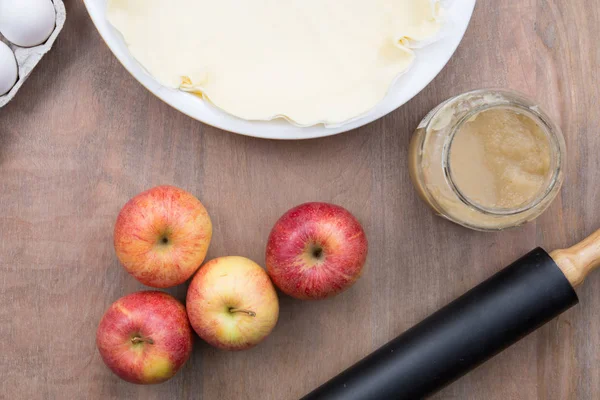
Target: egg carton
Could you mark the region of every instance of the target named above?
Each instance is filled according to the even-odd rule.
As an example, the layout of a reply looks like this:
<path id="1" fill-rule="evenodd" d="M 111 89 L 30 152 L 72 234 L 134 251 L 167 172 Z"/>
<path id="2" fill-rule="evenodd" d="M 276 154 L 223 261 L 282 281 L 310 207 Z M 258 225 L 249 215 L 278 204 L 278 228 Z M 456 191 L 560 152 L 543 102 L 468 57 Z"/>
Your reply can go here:
<path id="1" fill-rule="evenodd" d="M 63 27 L 66 19 L 66 12 L 64 4 L 62 0 L 52 0 L 56 13 L 56 25 L 54 30 L 46 42 L 38 46 L 27 48 L 22 48 L 11 43 L 0 34 L 0 39 L 10 47 L 14 53 L 17 61 L 18 67 L 19 77 L 16 83 L 8 93 L 0 97 L 0 109 L 14 98 L 18 91 L 29 76 L 35 67 L 46 53 L 50 50 Z"/>

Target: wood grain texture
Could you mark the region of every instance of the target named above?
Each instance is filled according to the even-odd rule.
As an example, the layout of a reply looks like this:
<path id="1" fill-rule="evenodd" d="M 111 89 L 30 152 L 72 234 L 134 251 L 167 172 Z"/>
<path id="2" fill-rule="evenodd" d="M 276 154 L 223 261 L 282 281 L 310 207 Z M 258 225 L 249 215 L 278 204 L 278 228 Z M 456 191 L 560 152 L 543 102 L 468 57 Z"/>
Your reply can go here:
<path id="1" fill-rule="evenodd" d="M 567 247 L 600 227 L 600 109 L 600 51 L 598 47 L 600 8 L 596 0 L 480 0 L 467 35 L 453 59 L 433 83 L 408 104 L 384 118 L 358 130 L 332 138 L 295 142 L 266 141 L 229 134 L 190 119 L 154 98 L 123 69 L 100 38 L 80 1 L 67 0 L 68 21 L 53 50 L 47 55 L 13 102 L 0 111 L 0 312 L 0 399 L 296 399 L 539 244 L 549 249 Z M 270 339 L 257 348 L 240 354 L 215 351 L 197 339 L 192 359 L 175 379 L 160 386 L 142 387 L 120 382 L 102 363 L 94 345 L 96 327 L 107 306 L 121 296 L 143 288 L 118 265 L 112 244 L 112 230 L 118 211 L 129 198 L 147 188 L 163 183 L 180 186 L 199 196 L 212 215 L 215 235 L 208 256 L 243 255 L 263 264 L 267 236 L 275 220 L 290 207 L 309 200 L 331 201 L 347 208 L 363 222 L 371 245 L 366 274 L 351 290 L 329 301 L 304 303 L 282 296 L 280 321 Z M 534 223 L 515 230 L 495 234 L 472 232 L 433 216 L 413 191 L 406 166 L 409 137 L 421 118 L 443 99 L 469 89 L 492 86 L 518 89 L 537 99 L 564 129 L 569 155 L 564 190 L 548 211 Z M 600 276 L 592 276 L 580 290 L 581 304 L 439 394 L 434 399 L 596 400 L 600 395 Z M 168 291 L 183 300 L 186 289 L 184 285 Z"/>

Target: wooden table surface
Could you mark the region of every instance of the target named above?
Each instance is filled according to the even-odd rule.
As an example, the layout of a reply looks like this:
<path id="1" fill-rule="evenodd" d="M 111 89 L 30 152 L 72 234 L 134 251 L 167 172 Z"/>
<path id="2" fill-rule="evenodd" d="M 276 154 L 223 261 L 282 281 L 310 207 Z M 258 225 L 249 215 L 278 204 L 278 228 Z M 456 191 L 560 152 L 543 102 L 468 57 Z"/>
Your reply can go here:
<path id="1" fill-rule="evenodd" d="M 68 21 L 53 50 L 49 53 L 12 103 L 0 111 L 0 399 L 296 399 L 539 244 L 551 249 L 569 244 L 600 228 L 600 53 L 598 44 L 600 13 L 596 0 L 480 0 L 464 41 L 447 67 L 420 95 L 387 117 L 355 131 L 326 139 L 290 142 L 267 141 L 230 134 L 192 120 L 153 97 L 123 69 L 96 32 L 81 1 L 67 0 Z M 157 184 L 173 184 L 193 192 L 205 203 L 212 217 L 215 232 L 208 256 L 243 255 L 263 264 L 267 236 L 275 220 L 290 207 L 312 199 L 344 205 L 363 222 L 371 245 L 365 275 L 352 289 L 329 301 L 303 302 L 282 296 L 280 321 L 270 338 L 254 350 L 238 353 L 220 352 L 197 340 L 192 358 L 175 378 L 163 385 L 144 387 L 122 382 L 104 366 L 94 345 L 96 327 L 106 308 L 119 297 L 143 288 L 117 262 L 112 243 L 112 230 L 118 212 L 128 198 Z M 535 222 L 515 230 L 494 234 L 473 232 L 435 217 L 417 196 L 408 178 L 406 145 L 418 122 L 429 110 L 447 97 L 470 89 L 489 86 L 515 88 L 537 99 L 564 129 L 569 157 L 564 188 L 549 210 Z M 595 276 L 579 291 L 582 304 L 434 397 L 438 399 L 561 399 L 588 400 L 600 397 L 600 276 Z M 184 300 L 186 287 L 182 286 L 168 291 Z"/>

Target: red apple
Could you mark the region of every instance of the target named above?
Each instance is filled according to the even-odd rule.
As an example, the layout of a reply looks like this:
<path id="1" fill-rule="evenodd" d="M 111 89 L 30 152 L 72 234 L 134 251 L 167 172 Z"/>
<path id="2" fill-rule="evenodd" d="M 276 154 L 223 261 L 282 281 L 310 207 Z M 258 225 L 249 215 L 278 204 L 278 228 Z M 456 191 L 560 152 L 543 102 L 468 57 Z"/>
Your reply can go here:
<path id="1" fill-rule="evenodd" d="M 192 352 L 192 335 L 185 308 L 178 300 L 166 293 L 155 291 L 144 291 L 125 296 L 113 303 L 103 317 L 98 328 L 96 342 L 101 356 L 106 365 L 117 375 L 128 382 L 139 384 L 151 384 L 164 382 L 174 376 L 185 363 Z"/>
<path id="2" fill-rule="evenodd" d="M 367 256 L 368 245 L 365 232 L 355 217 L 345 209 L 336 205 L 314 202 L 300 205 L 286 212 L 277 222 L 271 232 L 266 249 L 266 262 L 269 275 L 275 284 L 285 293 L 295 298 L 308 300 L 315 299 L 323 299 L 337 294 L 347 289 L 359 278 Z"/>
<path id="3" fill-rule="evenodd" d="M 145 285 L 158 288 L 165 288 L 181 284 L 191 277 L 204 261 L 212 235 L 212 224 L 206 209 L 198 199 L 184 190 L 170 186 L 159 186 L 137 195 L 124 206 L 117 219 L 114 234 L 114 243 L 117 257 L 128 272 Z"/>
<path id="4" fill-rule="evenodd" d="M 279 311 L 279 306 L 277 294 L 266 272 L 258 265 L 249 259 L 241 257 L 222 257 L 210 261 L 201 268 L 192 280 L 187 293 L 187 310 L 189 319 L 193 328 L 201 338 L 211 345 L 224 350 L 243 350 L 253 347 L 268 336 L 277 323 Z"/>

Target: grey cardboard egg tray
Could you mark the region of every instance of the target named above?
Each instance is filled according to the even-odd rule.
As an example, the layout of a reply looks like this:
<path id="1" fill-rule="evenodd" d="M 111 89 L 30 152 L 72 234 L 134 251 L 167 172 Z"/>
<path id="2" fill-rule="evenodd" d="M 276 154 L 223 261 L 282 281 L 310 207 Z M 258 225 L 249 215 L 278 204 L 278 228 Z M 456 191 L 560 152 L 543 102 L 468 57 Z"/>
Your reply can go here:
<path id="1" fill-rule="evenodd" d="M 52 0 L 56 11 L 56 25 L 54 30 L 46 42 L 38 46 L 27 48 L 22 48 L 11 43 L 0 34 L 0 40 L 6 43 L 13 51 L 17 60 L 19 76 L 16 84 L 8 93 L 0 97 L 0 108 L 6 105 L 9 101 L 13 99 L 27 78 L 28 78 L 35 67 L 46 53 L 50 50 L 63 27 L 66 19 L 66 12 L 64 4 L 62 0 Z"/>

